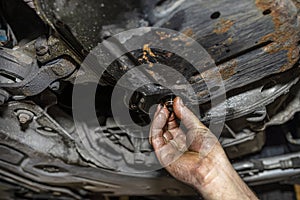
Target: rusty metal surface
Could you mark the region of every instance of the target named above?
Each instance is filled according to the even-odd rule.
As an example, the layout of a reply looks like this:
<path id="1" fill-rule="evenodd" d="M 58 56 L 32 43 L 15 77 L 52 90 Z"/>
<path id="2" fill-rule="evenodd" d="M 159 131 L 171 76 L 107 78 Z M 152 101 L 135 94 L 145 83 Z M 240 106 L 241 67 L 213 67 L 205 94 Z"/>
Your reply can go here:
<path id="1" fill-rule="evenodd" d="M 16 183 L 33 190 L 67 193 L 75 198 L 91 193 L 101 193 L 111 195 L 131 195 L 138 194 L 147 195 L 168 194 L 172 193 L 178 195 L 193 194 L 192 190 L 156 171 L 138 176 L 130 174 L 125 175 L 118 172 L 119 161 L 115 161 L 110 158 L 124 157 L 129 167 L 141 164 L 151 165 L 152 159 L 143 159 L 152 148 L 146 139 L 140 140 L 130 138 L 132 133 L 141 131 L 128 128 L 124 131 L 112 120 L 110 110 L 111 102 L 107 93 L 97 94 L 97 111 L 102 122 L 100 127 L 80 113 L 86 122 L 85 138 L 92 137 L 89 148 L 82 146 L 78 134 L 74 130 L 73 118 L 62 111 L 69 111 L 70 101 L 67 87 L 55 92 L 58 98 L 50 90 L 43 91 L 52 82 L 59 79 L 70 80 L 70 76 L 76 69 L 70 59 L 80 63 L 91 49 L 104 39 L 114 34 L 133 27 L 150 26 L 166 27 L 183 33 L 199 42 L 207 51 L 197 51 L 200 59 L 195 66 L 202 74 L 192 67 L 188 61 L 181 58 L 173 52 L 162 51 L 155 47 L 164 42 L 174 49 L 183 49 L 185 54 L 192 54 L 191 42 L 179 34 L 171 34 L 161 31 L 141 41 L 135 42 L 141 44 L 140 49 L 120 57 L 108 69 L 100 85 L 113 85 L 115 81 L 137 65 L 146 64 L 143 72 L 149 74 L 133 74 L 122 86 L 127 89 L 134 88 L 135 84 L 163 78 L 153 70 L 155 63 L 171 66 L 187 78 L 196 90 L 200 99 L 193 99 L 193 104 L 201 106 L 201 121 L 206 122 L 222 113 L 217 106 L 207 112 L 205 103 L 209 101 L 209 93 L 203 78 L 213 81 L 217 87 L 213 88 L 218 92 L 218 83 L 214 81 L 215 71 L 220 71 L 229 95 L 225 103 L 227 107 L 227 130 L 223 132 L 220 139 L 231 159 L 261 150 L 265 140 L 264 129 L 269 126 L 282 124 L 294 117 L 299 102 L 294 100 L 281 113 L 278 108 L 285 107 L 283 101 L 292 95 L 291 90 L 298 86 L 299 69 L 297 63 L 299 56 L 299 0 L 228 0 L 194 1 L 175 0 L 165 1 L 155 0 L 151 1 L 133 0 L 122 2 L 115 0 L 108 1 L 88 0 L 34 0 L 37 13 L 54 31 L 50 37 L 40 37 L 35 44 L 38 66 L 35 60 L 20 54 L 18 50 L 13 50 L 0 54 L 1 61 L 0 72 L 16 77 L 21 80 L 1 86 L 13 95 L 20 94 L 27 96 L 39 94 L 29 98 L 43 106 L 39 107 L 31 101 L 9 101 L 0 108 L 1 117 L 0 144 L 0 167 L 0 178 Z M 137 103 L 128 106 L 140 107 L 145 111 L 149 109 L 143 103 L 160 98 L 155 94 L 164 95 L 163 89 L 146 84 L 146 88 L 140 88 L 147 97 L 138 99 Z M 165 70 L 165 75 L 176 81 L 167 85 L 179 91 L 186 91 L 186 83 L 177 81 L 175 75 Z M 107 43 L 106 48 L 113 52 L 117 52 L 119 48 L 131 48 L 117 43 Z M 4 89 L 0 94 L 0 105 L 11 97 Z M 135 37 L 121 38 L 121 41 L 135 41 Z M 92 148 L 100 152 L 93 158 Z M 106 143 L 101 141 L 102 135 L 109 139 Z M 107 64 L 104 55 L 101 64 Z M 105 129 L 103 135 L 99 134 L 101 129 Z M 207 50 L 213 59 L 208 58 Z M 119 120 L 124 124 L 128 121 Z M 216 62 L 217 68 L 212 68 Z M 8 153 L 15 156 L 8 157 Z"/>
<path id="2" fill-rule="evenodd" d="M 271 16 L 275 27 L 275 31 L 261 38 L 261 42 L 270 41 L 273 42 L 262 49 L 267 53 L 274 54 L 281 51 L 286 51 L 287 63 L 281 67 L 281 71 L 284 71 L 290 68 L 296 63 L 299 58 L 299 48 L 298 44 L 299 38 L 298 33 L 299 35 L 299 21 L 297 13 L 297 9 L 295 5 L 292 1 L 276 1 L 256 0 L 256 6 L 265 13 L 269 13 Z"/>
<path id="3" fill-rule="evenodd" d="M 168 28 L 179 31 L 196 40 L 209 52 L 217 65 L 224 80 L 225 86 L 227 91 L 249 84 L 272 74 L 283 72 L 293 67 L 299 59 L 299 36 L 298 1 L 286 0 L 258 0 L 254 1 L 242 0 L 237 2 L 229 0 L 221 0 L 217 1 L 166 1 L 161 4 L 136 2 L 130 6 L 136 7 L 133 13 L 142 11 L 148 15 L 143 19 L 156 26 Z M 95 13 L 97 17 L 103 8 L 100 3 L 90 2 L 80 10 L 78 2 L 52 1 L 36 0 L 36 4 L 40 14 L 46 22 L 50 22 L 57 30 L 55 22 L 65 20 L 64 26 L 68 26 L 86 51 L 103 40 L 100 36 L 107 34 L 104 23 L 90 24 L 96 20 L 95 16 L 87 19 L 76 16 L 73 12 L 81 12 Z M 170 65 L 183 74 L 191 82 L 198 93 L 200 103 L 208 101 L 209 96 L 202 76 L 210 77 L 214 72 L 208 71 L 201 75 L 196 73 L 189 64 L 171 54 L 150 49 L 156 44 L 153 40 L 153 44 L 145 44 L 150 51 L 156 62 Z M 118 19 L 122 26 L 116 24 L 110 29 L 110 33 L 117 33 L 123 30 L 128 22 L 127 17 L 121 18 L 123 13 L 110 19 L 113 20 Z M 168 35 L 160 34 L 158 41 L 168 39 Z M 141 19 L 133 14 L 130 18 L 135 22 Z M 99 10 L 87 7 L 93 5 L 100 6 Z M 118 73 L 122 66 L 111 71 L 111 73 Z M 148 73 L 153 76 L 157 75 L 149 69 Z M 137 59 L 143 59 L 143 55 L 137 54 Z M 191 44 L 181 42 L 186 48 Z M 173 43 L 178 45 L 173 37 Z M 87 26 L 94 31 L 87 30 Z M 205 66 L 204 62 L 198 66 Z M 149 60 L 144 63 L 154 62 Z M 80 2 L 80 5 L 88 3 Z M 104 2 L 104 6 L 109 5 Z M 78 25 L 82 29 L 77 29 Z M 116 5 L 116 9 L 120 8 Z M 49 16 L 56 16 L 55 18 Z"/>
<path id="4" fill-rule="evenodd" d="M 206 49 L 214 59 L 224 80 L 225 86 L 227 91 L 243 86 L 261 79 L 272 74 L 283 72 L 293 67 L 297 62 L 299 58 L 299 19 L 296 6 L 291 0 L 261 1 L 239 1 L 238 3 L 234 1 L 222 0 L 224 1 L 205 2 L 207 1 L 185 3 L 182 8 L 170 13 L 170 17 L 163 18 L 157 21 L 156 25 L 181 31 L 187 33 L 205 47 Z M 204 74 L 191 76 L 190 80 L 194 85 L 200 99 L 200 103 L 209 97 L 203 80 L 203 76 L 209 77 L 211 73 L 209 71 Z M 179 65 L 177 68 L 189 70 L 185 65 Z M 166 56 L 164 63 L 172 62 Z"/>

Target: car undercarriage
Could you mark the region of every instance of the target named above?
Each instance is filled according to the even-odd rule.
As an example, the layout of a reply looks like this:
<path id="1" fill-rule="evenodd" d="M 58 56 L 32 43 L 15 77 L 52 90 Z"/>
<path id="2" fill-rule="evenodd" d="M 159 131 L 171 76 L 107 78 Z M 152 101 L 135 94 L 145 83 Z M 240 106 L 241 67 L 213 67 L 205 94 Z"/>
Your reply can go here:
<path id="1" fill-rule="evenodd" d="M 172 178 L 159 164 L 148 141 L 148 133 L 154 106 L 162 102 L 171 101 L 176 96 L 181 96 L 189 107 L 199 111 L 198 118 L 215 133 L 236 170 L 248 185 L 258 187 L 269 184 L 293 185 L 300 182 L 300 89 L 299 72 L 300 3 L 296 0 L 215 0 L 211 1 L 157 0 L 150 1 L 134 0 L 125 1 L 89 0 L 0 0 L 0 194 L 4 199 L 92 199 L 98 196 L 186 196 L 197 195 L 194 190 Z"/>

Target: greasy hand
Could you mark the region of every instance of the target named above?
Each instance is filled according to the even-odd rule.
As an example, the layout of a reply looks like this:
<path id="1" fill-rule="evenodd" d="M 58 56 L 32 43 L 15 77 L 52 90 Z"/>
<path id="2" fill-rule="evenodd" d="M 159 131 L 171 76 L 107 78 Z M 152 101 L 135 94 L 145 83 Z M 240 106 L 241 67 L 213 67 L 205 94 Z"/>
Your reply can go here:
<path id="1" fill-rule="evenodd" d="M 210 132 L 208 128 L 204 126 L 192 112 L 183 104 L 181 99 L 177 97 L 174 101 L 173 107 L 174 111 L 171 115 L 166 107 L 158 106 L 151 126 L 149 139 L 154 148 L 157 157 L 161 164 L 166 168 L 169 173 L 179 180 L 196 188 L 202 195 L 206 199 L 257 199 L 251 191 L 241 179 L 232 167 L 216 137 Z M 177 117 L 186 128 L 187 132 L 185 134 L 176 122 Z"/>

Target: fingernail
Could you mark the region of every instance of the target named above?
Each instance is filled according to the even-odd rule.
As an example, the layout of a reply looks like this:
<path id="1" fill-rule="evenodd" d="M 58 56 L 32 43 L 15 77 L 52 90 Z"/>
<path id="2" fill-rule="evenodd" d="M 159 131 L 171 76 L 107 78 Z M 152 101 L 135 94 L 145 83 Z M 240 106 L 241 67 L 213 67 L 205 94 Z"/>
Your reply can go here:
<path id="1" fill-rule="evenodd" d="M 157 112 L 161 110 L 162 107 L 159 103 L 156 110 L 156 112 Z"/>
<path id="2" fill-rule="evenodd" d="M 166 105 L 164 105 L 162 110 L 161 111 L 166 114 L 166 112 L 169 113 L 169 112 Z"/>
<path id="3" fill-rule="evenodd" d="M 159 112 L 160 116 L 161 115 L 163 114 L 167 119 L 169 116 L 168 112 L 167 114 L 168 111 L 166 106 L 164 105 L 162 106 L 161 107 L 161 108 Z"/>
<path id="4" fill-rule="evenodd" d="M 179 100 L 177 101 L 179 101 L 179 105 L 183 107 L 184 105 L 182 100 L 179 96 Z"/>

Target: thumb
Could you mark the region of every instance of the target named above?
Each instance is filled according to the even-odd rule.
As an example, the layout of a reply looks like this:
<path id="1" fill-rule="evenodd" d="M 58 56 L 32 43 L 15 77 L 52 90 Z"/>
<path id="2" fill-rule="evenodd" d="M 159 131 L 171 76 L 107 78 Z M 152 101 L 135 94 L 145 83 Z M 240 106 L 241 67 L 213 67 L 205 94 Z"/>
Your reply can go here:
<path id="1" fill-rule="evenodd" d="M 202 153 L 209 151 L 218 141 L 214 134 L 212 134 L 208 128 L 202 123 L 200 121 L 194 114 L 193 112 L 186 107 L 183 103 L 181 98 L 177 97 L 174 101 L 174 105 L 173 106 L 175 115 L 180 119 L 183 125 L 188 129 L 187 136 L 187 146 L 189 146 L 189 150 L 196 152 Z"/>
<path id="2" fill-rule="evenodd" d="M 184 105 L 182 100 L 180 97 L 176 97 L 174 100 L 173 108 L 176 116 L 183 124 L 188 130 L 197 129 L 205 127 L 194 114 L 191 110 L 190 110 Z"/>

